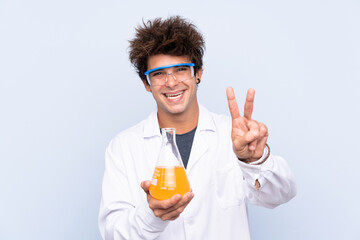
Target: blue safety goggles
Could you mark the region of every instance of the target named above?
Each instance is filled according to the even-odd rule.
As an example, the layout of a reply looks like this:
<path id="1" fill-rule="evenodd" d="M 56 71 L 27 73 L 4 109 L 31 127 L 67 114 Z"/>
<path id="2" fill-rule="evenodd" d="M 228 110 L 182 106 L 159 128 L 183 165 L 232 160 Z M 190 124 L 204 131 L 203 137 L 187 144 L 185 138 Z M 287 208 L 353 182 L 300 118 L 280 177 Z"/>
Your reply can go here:
<path id="1" fill-rule="evenodd" d="M 181 64 L 176 64 L 168 65 L 152 69 L 145 72 L 144 75 L 147 75 L 151 73 L 152 72 L 163 69 L 174 67 L 183 66 L 187 66 L 192 67 L 196 65 L 193 63 L 179 63 Z"/>

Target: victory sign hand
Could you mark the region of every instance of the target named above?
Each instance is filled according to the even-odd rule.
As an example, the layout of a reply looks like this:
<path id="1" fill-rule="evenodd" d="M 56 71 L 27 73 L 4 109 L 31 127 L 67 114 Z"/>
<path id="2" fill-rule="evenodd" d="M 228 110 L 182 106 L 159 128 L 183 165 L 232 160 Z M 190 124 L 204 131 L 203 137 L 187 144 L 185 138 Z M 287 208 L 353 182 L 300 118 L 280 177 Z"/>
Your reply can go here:
<path id="1" fill-rule="evenodd" d="M 232 131 L 231 136 L 233 144 L 233 148 L 234 152 L 238 158 L 240 160 L 247 163 L 255 161 L 259 159 L 263 154 L 265 146 L 267 141 L 268 135 L 268 130 L 265 124 L 256 121 L 251 119 L 252 114 L 253 110 L 253 106 L 255 93 L 255 89 L 250 89 L 248 90 L 244 107 L 244 115 L 242 116 L 240 115 L 239 110 L 232 87 L 227 87 L 227 96 L 229 108 L 231 114 L 232 122 Z"/>

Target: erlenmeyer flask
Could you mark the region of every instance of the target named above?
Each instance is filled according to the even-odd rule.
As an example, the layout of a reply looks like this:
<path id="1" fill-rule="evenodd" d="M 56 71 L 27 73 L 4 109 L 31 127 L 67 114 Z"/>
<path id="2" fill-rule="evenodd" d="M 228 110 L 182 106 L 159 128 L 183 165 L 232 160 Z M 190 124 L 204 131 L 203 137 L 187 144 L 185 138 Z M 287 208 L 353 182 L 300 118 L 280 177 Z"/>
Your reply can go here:
<path id="1" fill-rule="evenodd" d="M 149 190 L 150 194 L 155 198 L 159 200 L 163 200 L 171 198 L 173 195 L 177 194 L 184 195 L 185 193 L 190 191 L 190 185 L 188 180 L 186 174 L 181 157 L 176 144 L 176 137 L 174 128 L 161 128 L 162 136 L 162 144 L 157 162 Z"/>

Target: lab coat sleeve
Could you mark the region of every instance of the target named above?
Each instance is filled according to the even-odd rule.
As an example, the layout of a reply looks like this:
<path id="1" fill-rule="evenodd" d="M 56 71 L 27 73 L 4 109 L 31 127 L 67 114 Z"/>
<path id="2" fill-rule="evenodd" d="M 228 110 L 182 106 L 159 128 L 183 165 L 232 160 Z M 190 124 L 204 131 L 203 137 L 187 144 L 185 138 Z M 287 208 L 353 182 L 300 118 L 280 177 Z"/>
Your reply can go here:
<path id="1" fill-rule="evenodd" d="M 124 163 L 126 156 L 118 153 L 122 151 L 120 150 L 118 144 L 115 148 L 111 142 L 106 150 L 105 161 L 105 169 L 102 187 L 102 198 L 100 206 L 99 219 L 99 226 L 101 235 L 104 240 L 137 239 L 155 239 L 163 232 L 169 221 L 163 221 L 154 215 L 152 211 L 145 200 L 142 206 L 136 206 L 132 198 L 131 193 L 132 193 Z"/>
<path id="2" fill-rule="evenodd" d="M 269 158 L 261 165 L 252 165 L 239 161 L 238 162 L 244 175 L 244 187 L 247 199 L 250 203 L 270 208 L 274 208 L 281 204 L 285 203 L 292 199 L 296 194 L 296 185 L 294 177 L 286 161 L 281 157 L 270 154 Z M 256 179 L 260 182 L 260 187 L 257 191 L 255 184 Z"/>

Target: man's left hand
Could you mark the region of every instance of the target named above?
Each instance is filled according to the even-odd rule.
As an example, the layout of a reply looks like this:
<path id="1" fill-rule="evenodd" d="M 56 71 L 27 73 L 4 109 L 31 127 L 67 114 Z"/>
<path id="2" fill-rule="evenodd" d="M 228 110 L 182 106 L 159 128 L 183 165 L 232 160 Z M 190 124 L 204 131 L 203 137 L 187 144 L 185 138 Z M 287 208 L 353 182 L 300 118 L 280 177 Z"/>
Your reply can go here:
<path id="1" fill-rule="evenodd" d="M 267 141 L 268 135 L 268 130 L 265 124 L 256 121 L 251 119 L 252 114 L 253 110 L 253 106 L 255 93 L 255 89 L 250 89 L 248 90 L 244 107 L 244 116 L 240 116 L 239 110 L 232 87 L 227 87 L 227 96 L 229 108 L 231 114 L 232 122 L 232 131 L 231 136 L 233 144 L 233 148 L 234 152 L 238 158 L 242 161 L 247 163 L 255 161 L 259 159 L 263 154 L 265 146 Z"/>

